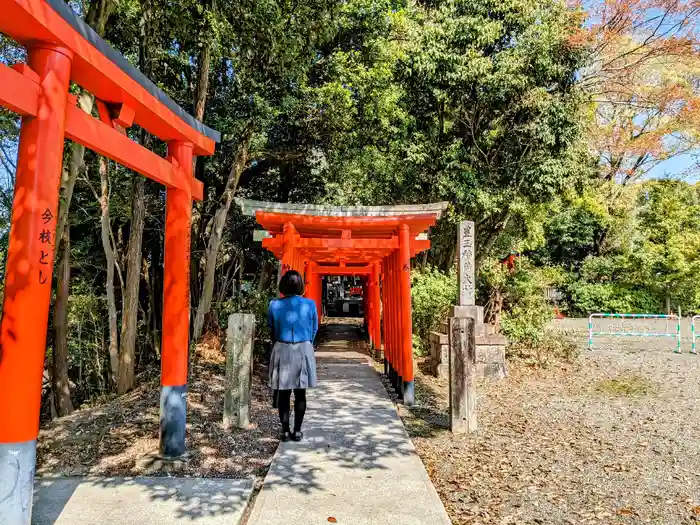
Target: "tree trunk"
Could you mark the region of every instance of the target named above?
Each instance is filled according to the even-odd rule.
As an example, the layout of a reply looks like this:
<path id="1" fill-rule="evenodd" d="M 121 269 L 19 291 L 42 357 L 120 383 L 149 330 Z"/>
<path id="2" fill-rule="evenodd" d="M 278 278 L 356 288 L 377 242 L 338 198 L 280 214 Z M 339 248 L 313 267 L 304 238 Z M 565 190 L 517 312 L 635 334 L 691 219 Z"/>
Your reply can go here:
<path id="1" fill-rule="evenodd" d="M 61 254 L 60 263 L 57 269 L 57 286 L 53 317 L 54 327 L 54 341 L 52 367 L 52 390 L 56 409 L 59 416 L 69 415 L 74 409 L 72 404 L 68 374 L 68 307 L 70 272 L 70 256 Z M 63 230 L 60 245 L 60 251 L 70 251 L 69 228 L 67 224 Z"/>
<path id="2" fill-rule="evenodd" d="M 111 237 L 111 224 L 109 206 L 109 182 L 107 158 L 99 157 L 99 169 L 101 188 L 99 199 L 101 210 L 101 239 L 106 261 L 106 280 L 105 284 L 108 310 L 109 343 L 108 350 L 110 365 L 110 376 L 112 384 L 116 386 L 119 373 L 118 319 L 114 287 L 115 265 L 115 248 L 112 244 Z"/>
<path id="3" fill-rule="evenodd" d="M 121 338 L 121 345 L 119 355 L 119 371 L 117 387 L 118 393 L 122 394 L 133 388 L 135 375 L 135 352 L 137 329 L 139 297 L 139 288 L 141 277 L 143 232 L 145 220 L 145 179 L 139 175 L 134 175 L 132 187 L 131 226 L 127 251 L 126 270 L 126 282 L 124 295 Z"/>
<path id="4" fill-rule="evenodd" d="M 53 369 L 52 379 L 54 383 L 53 391 L 55 404 L 61 417 L 73 411 L 70 399 L 68 372 L 68 325 L 68 301 L 70 270 L 70 247 L 65 244 L 69 238 L 68 214 L 77 177 L 84 168 L 85 147 L 74 142 L 71 145 L 71 153 L 68 169 L 63 171 L 61 180 L 58 222 L 55 238 L 61 239 L 57 246 L 57 287 L 54 308 L 54 338 Z M 106 23 L 116 6 L 115 0 L 99 0 L 91 3 L 85 19 L 100 37 L 104 35 Z M 94 99 L 90 93 L 81 90 L 78 96 L 78 106 L 89 114 L 93 111 Z M 65 385 L 65 389 L 61 390 L 55 385 Z"/>
<path id="5" fill-rule="evenodd" d="M 456 265 L 457 247 L 457 239 L 455 238 L 453 243 L 449 243 L 448 248 L 447 255 L 443 262 L 443 271 L 447 273 Z"/>
<path id="6" fill-rule="evenodd" d="M 478 271 L 483 261 L 488 255 L 498 239 L 507 226 L 511 216 L 511 211 L 507 210 L 493 229 L 489 232 L 483 245 L 475 256 L 475 271 Z"/>
<path id="7" fill-rule="evenodd" d="M 156 311 L 155 293 L 150 274 L 150 268 L 144 259 L 143 264 L 143 275 L 146 286 L 149 304 L 148 305 L 148 313 L 145 324 L 150 331 L 151 337 L 151 342 L 155 357 L 159 360 L 161 356 L 159 332 L 156 320 L 155 310 Z"/>
<path id="8" fill-rule="evenodd" d="M 201 46 L 198 63 L 197 82 L 195 106 L 195 118 L 201 121 L 204 119 L 210 73 L 212 42 L 212 33 L 210 26 L 205 33 L 204 41 L 200 42 Z M 208 6 L 210 11 L 216 11 L 216 0 L 208 0 Z M 205 11 L 205 16 L 208 14 Z"/>
<path id="9" fill-rule="evenodd" d="M 143 232 L 145 221 L 145 178 L 135 173 L 132 180 L 131 221 L 126 261 L 126 283 L 124 293 L 122 318 L 121 341 L 119 356 L 119 372 L 117 386 L 118 393 L 122 394 L 134 387 L 137 326 L 139 303 L 139 288 L 141 277 Z M 142 10 L 139 23 L 140 27 L 139 68 L 144 74 L 148 75 L 151 69 L 149 40 L 152 5 L 150 0 L 144 0 L 142 4 Z M 149 135 L 142 129 L 140 140 L 143 147 L 149 148 L 150 144 Z"/>
<path id="10" fill-rule="evenodd" d="M 260 278 L 257 289 L 258 293 L 262 293 L 264 291 L 269 287 L 272 271 L 272 265 L 273 264 L 266 260 L 261 271 Z"/>
<path id="11" fill-rule="evenodd" d="M 211 231 L 205 254 L 205 271 L 200 298 L 193 326 L 193 341 L 198 341 L 202 334 L 206 314 L 209 313 L 213 294 L 216 265 L 224 227 L 230 207 L 242 173 L 248 161 L 249 145 L 252 134 L 252 125 L 248 125 L 239 145 L 231 167 L 224 192 L 220 200 L 220 204 L 215 214 Z"/>
<path id="12" fill-rule="evenodd" d="M 194 107 L 194 115 L 197 120 L 204 121 L 208 93 L 214 33 L 210 22 L 216 10 L 216 0 L 207 0 L 209 11 L 204 11 L 203 18 L 208 26 L 202 31 L 203 39 L 199 42 L 200 46 Z M 197 232 L 201 228 L 200 224 L 203 220 L 205 202 L 193 205 L 192 223 L 193 231 Z M 194 296 L 194 290 L 198 290 L 198 270 L 197 265 L 191 265 L 191 296 L 192 304 L 198 304 L 199 299 Z M 203 181 L 205 177 L 205 167 L 206 157 L 199 156 L 195 158 L 194 177 Z M 193 244 L 191 253 L 195 253 L 200 236 L 193 236 Z"/>

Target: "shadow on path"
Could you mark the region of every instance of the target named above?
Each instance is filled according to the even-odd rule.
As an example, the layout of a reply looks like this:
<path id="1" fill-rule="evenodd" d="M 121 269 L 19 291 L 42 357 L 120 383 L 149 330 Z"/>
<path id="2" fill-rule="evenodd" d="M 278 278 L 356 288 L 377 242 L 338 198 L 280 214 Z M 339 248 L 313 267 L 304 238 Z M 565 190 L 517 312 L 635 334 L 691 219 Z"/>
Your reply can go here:
<path id="1" fill-rule="evenodd" d="M 196 524 L 219 525 L 238 523 L 252 492 L 254 483 L 252 479 L 219 479 L 158 477 L 154 478 L 45 478 L 37 480 L 35 491 L 35 502 L 32 520 L 32 525 L 71 525 L 81 523 L 112 525 Z"/>

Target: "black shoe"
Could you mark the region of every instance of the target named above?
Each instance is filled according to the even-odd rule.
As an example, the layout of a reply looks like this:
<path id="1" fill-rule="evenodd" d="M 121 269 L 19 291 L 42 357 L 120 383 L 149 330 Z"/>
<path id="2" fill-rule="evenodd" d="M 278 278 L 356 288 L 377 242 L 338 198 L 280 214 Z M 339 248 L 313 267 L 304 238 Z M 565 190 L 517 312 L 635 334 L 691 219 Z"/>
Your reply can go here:
<path id="1" fill-rule="evenodd" d="M 303 438 L 303 432 L 299 431 L 295 431 L 291 436 L 291 439 L 296 442 L 298 442 L 302 440 Z"/>
<path id="2" fill-rule="evenodd" d="M 281 433 L 280 440 L 283 442 L 288 442 L 292 437 L 291 433 L 288 431 L 284 431 Z"/>

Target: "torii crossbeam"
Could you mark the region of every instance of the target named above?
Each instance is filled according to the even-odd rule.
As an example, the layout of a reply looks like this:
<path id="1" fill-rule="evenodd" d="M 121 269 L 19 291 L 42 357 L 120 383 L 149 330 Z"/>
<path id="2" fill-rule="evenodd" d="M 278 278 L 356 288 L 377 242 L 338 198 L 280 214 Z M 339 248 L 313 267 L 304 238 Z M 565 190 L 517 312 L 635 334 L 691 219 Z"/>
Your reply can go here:
<path id="1" fill-rule="evenodd" d="M 185 453 L 185 434 L 189 323 L 189 272 L 192 199 L 202 200 L 203 184 L 193 178 L 193 156 L 211 155 L 221 136 L 189 115 L 106 43 L 61 0 L 0 0 L 0 31 L 26 47 L 29 62 L 9 67 L 0 63 L 0 105 L 22 116 L 0 336 L 0 523 L 30 525 L 32 495 L 53 265 L 64 141 L 65 137 L 166 186 L 166 211 L 161 392 L 161 455 L 175 458 Z M 125 131 L 135 123 L 168 143 L 168 157 L 164 159 L 131 140 Z M 69 91 L 71 81 L 95 95 L 99 119 L 82 111 Z"/>
<path id="2" fill-rule="evenodd" d="M 368 207 L 362 206 L 354 207 L 269 203 L 238 199 L 244 214 L 256 217 L 257 222 L 266 230 L 267 238 L 262 239 L 263 246 L 274 254 L 281 262 L 281 272 L 293 268 L 305 276 L 306 296 L 315 300 L 320 318 L 322 311 L 322 276 L 327 275 L 351 275 L 363 277 L 365 318 L 371 343 L 377 353 L 383 353 L 386 373 L 404 402 L 409 405 L 414 402 L 414 373 L 412 342 L 410 259 L 418 253 L 429 249 L 431 243 L 425 238 L 426 231 L 440 216 L 447 204 L 388 206 Z"/>

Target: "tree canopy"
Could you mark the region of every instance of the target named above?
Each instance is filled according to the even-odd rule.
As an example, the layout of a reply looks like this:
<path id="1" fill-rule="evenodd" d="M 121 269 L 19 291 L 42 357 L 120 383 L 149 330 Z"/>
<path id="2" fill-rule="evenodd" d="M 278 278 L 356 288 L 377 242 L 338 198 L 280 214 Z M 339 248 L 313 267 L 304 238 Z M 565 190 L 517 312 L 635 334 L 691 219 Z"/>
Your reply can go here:
<path id="1" fill-rule="evenodd" d="M 501 308 L 526 308 L 514 298 L 555 278 L 571 310 L 659 311 L 669 302 L 700 312 L 700 295 L 694 282 L 700 238 L 697 188 L 680 181 L 637 182 L 666 159 L 698 152 L 699 61 L 698 3 L 687 0 L 614 0 L 571 5 L 559 0 L 242 0 L 87 0 L 68 4 L 104 38 L 186 110 L 223 134 L 214 157 L 197 160 L 196 176 L 205 183 L 205 201 L 196 205 L 192 227 L 192 340 L 216 332 L 232 310 L 260 311 L 272 290 L 274 261 L 252 238 L 253 222 L 238 211 L 233 196 L 285 202 L 372 204 L 449 202 L 447 213 L 431 233 L 432 251 L 415 262 L 416 267 L 428 266 L 425 304 L 431 304 L 432 289 L 453 278 L 456 223 L 467 218 L 477 223 L 477 253 L 483 276 Z M 74 144 L 67 143 L 61 185 L 61 207 L 50 350 L 56 411 L 67 414 L 73 404 L 111 390 L 126 391 L 134 385 L 135 373 L 158 361 L 160 354 L 164 212 L 164 189 Z M 4 255 L 10 216 L 19 118 L 0 109 L 0 249 Z M 496 264 L 515 251 L 529 258 L 511 282 Z M 0 36 L 0 60 L 9 65 L 24 59 L 24 49 Z M 164 155 L 165 144 L 134 127 L 129 137 Z M 73 85 L 83 111 L 95 112 L 93 96 Z M 536 300 L 535 317 L 542 317 L 548 309 Z M 421 327 L 435 321 L 433 313 L 425 311 Z"/>

